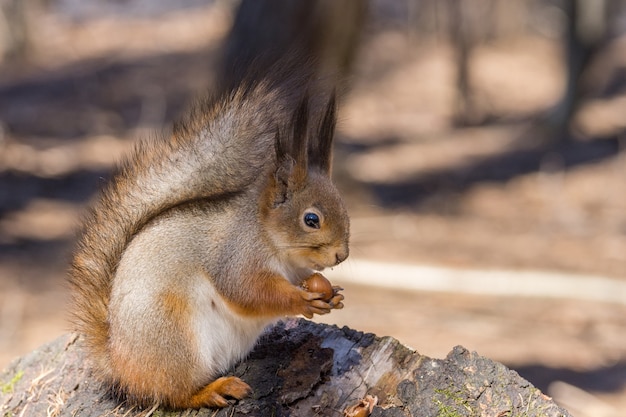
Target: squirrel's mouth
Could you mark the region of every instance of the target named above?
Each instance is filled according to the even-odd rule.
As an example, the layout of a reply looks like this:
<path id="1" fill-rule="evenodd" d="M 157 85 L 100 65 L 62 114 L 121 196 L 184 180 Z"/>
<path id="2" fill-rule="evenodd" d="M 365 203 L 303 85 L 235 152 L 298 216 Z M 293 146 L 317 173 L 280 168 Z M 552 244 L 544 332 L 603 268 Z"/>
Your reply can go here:
<path id="1" fill-rule="evenodd" d="M 335 266 L 334 265 L 330 265 L 326 262 L 323 260 L 311 260 L 309 264 L 310 268 L 314 270 L 315 271 L 320 272 L 331 266 Z"/>

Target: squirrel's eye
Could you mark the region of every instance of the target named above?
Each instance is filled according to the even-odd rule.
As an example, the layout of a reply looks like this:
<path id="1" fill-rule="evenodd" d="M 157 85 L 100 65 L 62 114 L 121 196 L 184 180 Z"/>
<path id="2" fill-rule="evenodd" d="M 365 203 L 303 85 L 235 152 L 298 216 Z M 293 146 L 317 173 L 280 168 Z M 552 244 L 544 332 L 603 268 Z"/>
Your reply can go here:
<path id="1" fill-rule="evenodd" d="M 320 227 L 320 219 L 318 215 L 314 213 L 310 212 L 306 212 L 304 216 L 304 221 L 305 225 L 312 228 L 319 229 Z"/>

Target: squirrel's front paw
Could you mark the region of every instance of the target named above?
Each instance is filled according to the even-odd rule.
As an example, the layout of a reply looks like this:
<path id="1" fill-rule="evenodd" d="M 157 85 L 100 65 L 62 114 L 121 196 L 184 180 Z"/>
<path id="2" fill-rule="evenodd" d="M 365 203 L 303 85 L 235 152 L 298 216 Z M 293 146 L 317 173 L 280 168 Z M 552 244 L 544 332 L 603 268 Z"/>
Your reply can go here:
<path id="1" fill-rule="evenodd" d="M 300 314 L 301 314 L 307 318 L 312 318 L 314 314 L 320 315 L 329 313 L 333 307 L 329 302 L 333 300 L 328 301 L 324 301 L 325 295 L 322 293 L 309 292 L 303 289 L 300 289 L 300 294 L 302 301 Z"/>
<path id="2" fill-rule="evenodd" d="M 344 300 L 344 296 L 342 294 L 338 293 L 343 290 L 343 288 L 338 286 L 333 286 L 333 295 L 329 302 L 329 303 L 333 309 L 342 309 L 344 306 L 342 302 Z"/>

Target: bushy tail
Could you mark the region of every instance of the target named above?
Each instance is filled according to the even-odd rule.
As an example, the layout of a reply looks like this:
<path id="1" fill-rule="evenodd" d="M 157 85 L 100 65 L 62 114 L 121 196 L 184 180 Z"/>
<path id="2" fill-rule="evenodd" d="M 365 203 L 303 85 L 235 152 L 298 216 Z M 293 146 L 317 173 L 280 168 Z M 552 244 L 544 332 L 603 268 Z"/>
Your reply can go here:
<path id="1" fill-rule="evenodd" d="M 347 1 L 327 0 L 308 0 L 304 1 L 282 0 L 242 0 L 238 6 L 233 25 L 225 41 L 222 59 L 217 71 L 217 90 L 229 90 L 237 87 L 244 80 L 250 79 L 251 71 L 256 75 L 263 77 L 274 70 L 275 63 L 292 59 L 294 55 L 308 58 L 308 69 L 316 74 L 314 85 L 309 86 L 313 99 L 321 92 L 322 109 L 326 103 L 326 98 L 331 90 L 345 91 L 346 80 L 354 60 L 362 30 L 367 14 L 367 0 L 351 0 Z"/>

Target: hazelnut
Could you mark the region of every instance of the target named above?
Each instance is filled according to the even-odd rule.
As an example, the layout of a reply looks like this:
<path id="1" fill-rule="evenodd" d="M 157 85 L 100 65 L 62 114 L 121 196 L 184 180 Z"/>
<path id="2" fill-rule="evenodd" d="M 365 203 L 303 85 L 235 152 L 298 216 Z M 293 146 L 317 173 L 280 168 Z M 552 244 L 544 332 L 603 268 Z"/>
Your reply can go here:
<path id="1" fill-rule="evenodd" d="M 315 273 L 302 282 L 302 286 L 305 290 L 310 292 L 323 294 L 323 299 L 328 302 L 334 296 L 334 292 L 333 288 L 331 284 L 321 273 Z"/>

